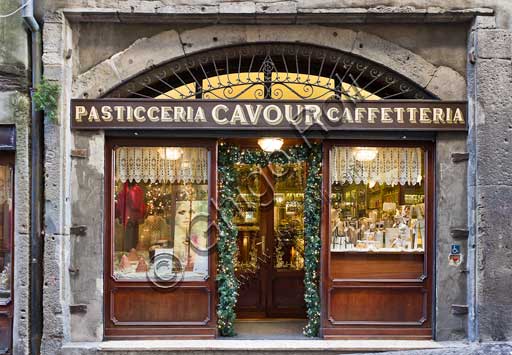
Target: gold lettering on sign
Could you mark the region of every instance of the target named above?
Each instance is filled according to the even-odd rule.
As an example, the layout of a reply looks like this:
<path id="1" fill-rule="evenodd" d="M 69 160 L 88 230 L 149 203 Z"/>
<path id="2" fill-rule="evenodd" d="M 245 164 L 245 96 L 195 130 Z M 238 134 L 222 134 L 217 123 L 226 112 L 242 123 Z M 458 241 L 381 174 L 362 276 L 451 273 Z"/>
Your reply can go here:
<path id="1" fill-rule="evenodd" d="M 148 108 L 147 113 L 148 119 L 152 122 L 158 122 L 159 120 L 159 113 L 160 109 L 158 107 L 152 106 Z"/>
<path id="2" fill-rule="evenodd" d="M 271 125 L 277 125 L 281 123 L 283 119 L 283 114 L 279 107 L 275 105 L 268 105 L 263 111 L 263 116 L 267 123 Z M 272 114 L 271 113 L 272 111 L 276 113 L 272 115 L 276 117 L 271 118 Z"/>
<path id="3" fill-rule="evenodd" d="M 386 129 L 390 128 L 402 129 L 465 129 L 466 110 L 462 104 L 424 101 L 418 101 L 408 104 L 404 102 L 357 102 L 351 105 L 340 102 L 330 102 L 319 104 L 312 102 L 264 102 L 260 103 L 232 102 L 217 103 L 213 102 L 195 103 L 182 101 L 140 102 L 126 103 L 122 101 L 113 103 L 105 99 L 105 104 L 85 102 L 84 105 L 72 103 L 71 120 L 73 128 L 88 129 L 127 127 L 153 128 L 162 126 L 162 128 L 212 128 L 224 126 L 245 128 L 255 126 L 263 129 L 277 127 L 292 129 L 296 127 L 309 129 L 314 125 L 323 125 L 327 123 L 340 124 L 333 129 Z M 340 127 L 345 124 L 347 128 Z"/>
<path id="4" fill-rule="evenodd" d="M 344 108 L 342 116 L 342 123 L 353 123 L 354 121 L 352 113 L 352 110 L 349 108 Z"/>
<path id="5" fill-rule="evenodd" d="M 256 104 L 256 110 L 253 109 L 253 105 L 247 104 L 245 105 L 249 118 L 249 119 L 252 125 L 257 125 L 261 114 L 263 109 L 262 105 L 258 104 L 257 106 Z"/>
<path id="6" fill-rule="evenodd" d="M 194 121 L 197 122 L 206 122 L 205 112 L 204 111 L 202 107 L 199 107 L 194 117 Z"/>
<path id="7" fill-rule="evenodd" d="M 420 123 L 427 124 L 432 123 L 432 120 L 429 115 L 433 111 L 429 108 L 420 108 Z"/>
<path id="8" fill-rule="evenodd" d="M 236 105 L 234 110 L 230 124 L 232 125 L 236 125 L 238 121 L 241 125 L 248 125 L 248 123 L 245 117 L 245 113 L 241 106 L 240 105 Z"/>
<path id="9" fill-rule="evenodd" d="M 82 122 L 82 118 L 87 116 L 87 111 L 85 107 L 86 106 L 76 106 L 75 109 L 75 118 L 76 122 Z"/>
<path id="10" fill-rule="evenodd" d="M 396 113 L 396 117 L 397 123 L 401 123 L 400 124 L 404 123 L 404 113 L 405 109 L 403 108 L 395 108 L 394 110 Z"/>
<path id="11" fill-rule="evenodd" d="M 440 108 L 434 108 L 433 111 L 433 117 L 432 119 L 434 124 L 445 124 L 445 118 L 444 120 L 445 113 L 444 115 L 444 110 Z"/>
<path id="12" fill-rule="evenodd" d="M 136 121 L 140 122 L 144 122 L 146 121 L 146 117 L 143 115 L 146 111 L 146 109 L 145 108 L 141 106 L 137 106 L 134 110 L 134 117 Z"/>
<path id="13" fill-rule="evenodd" d="M 357 123 L 361 123 L 363 118 L 364 118 L 364 114 L 368 111 L 364 108 L 356 108 L 355 111 L 355 122 Z"/>
<path id="14" fill-rule="evenodd" d="M 220 104 L 215 106 L 214 106 L 212 110 L 212 117 L 213 119 L 217 124 L 224 125 L 228 123 L 228 119 L 224 117 L 222 118 L 219 117 L 219 111 L 221 111 L 222 110 L 225 114 L 228 110 L 228 108 L 226 105 Z"/>
<path id="15" fill-rule="evenodd" d="M 126 109 L 125 108 L 124 106 L 114 106 L 114 110 L 116 111 L 116 117 L 118 122 L 124 122 L 124 116 L 123 118 Z"/>
<path id="16" fill-rule="evenodd" d="M 394 111 L 390 108 L 382 108 L 381 111 L 381 122 L 384 123 L 393 123 L 393 118 L 389 115 Z"/>
<path id="17" fill-rule="evenodd" d="M 464 124 L 465 122 L 463 117 L 462 112 L 458 107 L 455 112 L 454 118 L 454 122 L 455 124 L 457 123 Z"/>
<path id="18" fill-rule="evenodd" d="M 132 122 L 134 121 L 133 112 L 133 107 L 129 106 L 127 106 L 126 111 L 126 118 L 127 122 Z"/>
<path id="19" fill-rule="evenodd" d="M 368 108 L 368 123 L 374 124 L 375 122 L 376 116 L 379 110 L 376 108 Z"/>
<path id="20" fill-rule="evenodd" d="M 108 106 L 102 106 L 101 110 L 102 114 L 102 120 L 106 122 L 110 122 L 113 121 L 112 108 Z"/>
<path id="21" fill-rule="evenodd" d="M 172 120 L 171 113 L 173 112 L 172 107 L 166 106 L 162 106 L 161 111 L 161 122 L 172 122 Z"/>
<path id="22" fill-rule="evenodd" d="M 186 112 L 184 108 L 180 106 L 176 106 L 174 109 L 174 122 L 187 122 Z"/>
<path id="23" fill-rule="evenodd" d="M 406 110 L 409 114 L 409 122 L 414 124 L 417 123 L 417 117 L 418 109 L 416 108 L 407 108 L 407 110 Z"/>
<path id="24" fill-rule="evenodd" d="M 339 109 L 335 107 L 331 107 L 327 110 L 326 115 L 328 119 L 328 120 L 334 123 L 339 122 L 340 118 L 339 113 Z"/>
<path id="25" fill-rule="evenodd" d="M 89 114 L 88 121 L 91 122 L 95 121 L 96 122 L 100 122 L 100 120 L 98 112 L 96 108 L 97 107 L 92 106 L 90 111 Z"/>

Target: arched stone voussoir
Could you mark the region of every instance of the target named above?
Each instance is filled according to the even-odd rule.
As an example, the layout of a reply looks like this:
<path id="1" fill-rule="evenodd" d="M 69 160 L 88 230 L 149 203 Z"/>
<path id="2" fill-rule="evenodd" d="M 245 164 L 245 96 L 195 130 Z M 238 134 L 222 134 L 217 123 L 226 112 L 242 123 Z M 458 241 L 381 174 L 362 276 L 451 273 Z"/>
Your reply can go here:
<path id="1" fill-rule="evenodd" d="M 86 97 L 93 98 L 100 97 L 123 82 L 140 74 L 147 70 L 186 55 L 220 47 L 247 43 L 298 42 L 304 44 L 318 45 L 357 55 L 384 66 L 402 75 L 441 99 L 464 99 L 466 83 L 462 75 L 449 67 L 436 66 L 409 50 L 375 35 L 350 29 L 313 25 L 284 25 L 272 26 L 250 25 L 243 26 L 221 25 L 214 25 L 184 31 L 180 33 L 173 30 L 162 32 L 152 37 L 139 39 L 126 49 L 118 53 L 79 76 L 75 82 L 73 93 L 75 97 Z"/>

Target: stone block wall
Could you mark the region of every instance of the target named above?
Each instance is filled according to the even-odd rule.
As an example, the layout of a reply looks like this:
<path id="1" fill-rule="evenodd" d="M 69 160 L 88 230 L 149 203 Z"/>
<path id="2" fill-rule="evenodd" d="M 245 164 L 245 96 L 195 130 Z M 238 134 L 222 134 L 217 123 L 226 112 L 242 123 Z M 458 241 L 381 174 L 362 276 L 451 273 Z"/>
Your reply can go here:
<path id="1" fill-rule="evenodd" d="M 473 329 L 470 329 L 470 338 L 474 340 L 508 340 L 512 339 L 512 255 L 512 97 L 512 33 L 507 29 L 497 29 L 494 23 L 477 18 L 471 32 L 470 46 L 469 51 L 473 59 L 468 66 L 468 82 L 471 117 L 468 144 L 470 156 L 468 180 L 468 197 L 470 237 L 469 241 L 474 265 L 472 274 L 469 279 L 468 296 L 470 303 L 470 317 L 473 321 Z"/>
<path id="2" fill-rule="evenodd" d="M 15 178 L 14 183 L 15 188 L 14 197 L 15 213 L 14 220 L 14 283 L 13 350 L 15 354 L 29 354 L 29 308 L 30 296 L 29 292 L 30 246 L 30 132 L 30 103 L 28 86 L 30 81 L 29 54 L 30 49 L 27 35 L 21 15 L 18 13 L 12 16 L 0 19 L 0 125 L 15 125 L 16 129 Z M 0 14 L 9 13 L 19 6 L 19 2 L 15 0 L 0 1 Z"/>

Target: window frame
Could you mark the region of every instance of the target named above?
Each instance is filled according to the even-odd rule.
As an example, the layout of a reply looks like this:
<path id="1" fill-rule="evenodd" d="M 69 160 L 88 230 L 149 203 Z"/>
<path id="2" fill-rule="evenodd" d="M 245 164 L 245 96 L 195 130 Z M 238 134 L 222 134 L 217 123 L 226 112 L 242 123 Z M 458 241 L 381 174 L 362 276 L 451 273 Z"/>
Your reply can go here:
<path id="1" fill-rule="evenodd" d="M 115 230 L 114 226 L 115 218 L 115 165 L 114 152 L 116 148 L 123 147 L 184 147 L 205 148 L 208 152 L 208 232 L 208 241 L 211 248 L 208 254 L 208 273 L 203 281 L 181 279 L 178 284 L 194 285 L 198 284 L 203 285 L 215 279 L 216 269 L 216 250 L 215 246 L 217 235 L 215 228 L 217 216 L 216 209 L 217 204 L 216 200 L 217 190 L 217 141 L 214 139 L 160 139 L 138 138 L 131 139 L 127 138 L 113 138 L 106 141 L 105 158 L 105 168 L 106 172 L 105 185 L 105 259 L 105 277 L 114 283 L 133 284 L 152 284 L 151 280 L 143 279 L 139 280 L 121 279 L 115 277 L 113 257 L 115 250 Z"/>

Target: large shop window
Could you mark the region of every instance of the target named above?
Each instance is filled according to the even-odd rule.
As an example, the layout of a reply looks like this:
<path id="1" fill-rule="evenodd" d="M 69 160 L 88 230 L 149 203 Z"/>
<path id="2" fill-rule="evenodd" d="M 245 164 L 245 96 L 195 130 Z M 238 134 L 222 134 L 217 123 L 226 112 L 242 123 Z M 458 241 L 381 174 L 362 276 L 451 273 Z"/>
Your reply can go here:
<path id="1" fill-rule="evenodd" d="M 185 281 L 202 281 L 208 277 L 208 229 L 209 221 L 208 198 L 208 149 L 196 147 L 119 147 L 114 150 L 115 203 L 114 242 L 113 268 L 115 277 L 119 280 L 147 281 L 149 277 L 156 274 L 163 279 L 167 277 L 161 273 L 178 274 Z M 155 274 L 155 266 L 159 255 L 164 254 L 173 256 L 172 263 L 163 268 L 161 266 Z"/>
<path id="2" fill-rule="evenodd" d="M 331 252 L 341 252 L 420 254 L 424 252 L 425 240 L 424 169 L 423 159 L 424 153 L 423 149 L 418 147 L 358 147 L 336 146 L 330 151 L 331 207 Z"/>

